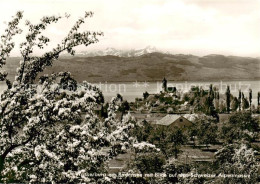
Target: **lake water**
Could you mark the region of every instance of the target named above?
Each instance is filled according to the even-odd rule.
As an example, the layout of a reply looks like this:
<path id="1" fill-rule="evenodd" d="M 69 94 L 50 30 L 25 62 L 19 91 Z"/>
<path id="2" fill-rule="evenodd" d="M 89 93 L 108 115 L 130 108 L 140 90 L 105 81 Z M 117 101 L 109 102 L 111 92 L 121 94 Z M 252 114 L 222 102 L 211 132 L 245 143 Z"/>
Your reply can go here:
<path id="1" fill-rule="evenodd" d="M 135 100 L 135 98 L 140 98 L 146 90 L 149 93 L 158 93 L 162 90 L 162 86 L 161 82 L 153 82 L 137 81 L 135 82 L 123 82 L 117 83 L 119 82 L 113 83 L 109 82 L 101 83 L 95 83 L 102 91 L 104 95 L 106 101 L 108 101 L 118 93 L 122 95 L 124 99 L 130 102 Z M 184 82 L 168 81 L 168 87 L 176 87 L 178 90 L 186 92 L 193 86 L 200 86 L 204 89 L 208 89 L 211 83 L 219 89 L 220 93 L 224 94 L 226 90 L 227 85 L 229 85 L 232 94 L 238 97 L 239 88 L 244 93 L 247 98 L 248 96 L 248 91 L 251 87 L 253 94 L 253 104 L 257 104 L 257 94 L 260 90 L 260 81 L 229 81 L 207 82 Z M 4 84 L 0 82 L 0 93 L 5 89 Z"/>

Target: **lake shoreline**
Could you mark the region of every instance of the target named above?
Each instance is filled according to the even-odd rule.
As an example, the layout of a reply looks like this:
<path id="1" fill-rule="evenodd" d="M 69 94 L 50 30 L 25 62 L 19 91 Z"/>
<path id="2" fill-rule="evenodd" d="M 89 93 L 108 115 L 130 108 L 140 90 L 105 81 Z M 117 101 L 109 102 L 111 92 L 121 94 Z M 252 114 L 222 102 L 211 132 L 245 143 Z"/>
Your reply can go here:
<path id="1" fill-rule="evenodd" d="M 134 102 L 136 98 L 142 98 L 145 91 L 151 94 L 159 94 L 162 89 L 162 82 L 160 81 L 153 82 L 143 81 L 134 81 L 130 82 L 126 81 L 120 82 L 89 82 L 92 84 L 100 88 L 105 98 L 105 101 L 109 101 L 118 94 L 122 95 L 124 99 L 130 102 Z M 204 89 L 208 89 L 210 84 L 217 87 L 222 95 L 225 93 L 227 85 L 229 85 L 231 92 L 234 96 L 238 96 L 239 88 L 244 93 L 247 98 L 248 94 L 248 90 L 251 89 L 253 90 L 253 104 L 256 104 L 257 98 L 257 94 L 260 90 L 260 80 L 247 80 L 213 81 L 174 81 L 168 80 L 168 86 L 171 87 L 175 86 L 179 90 L 183 92 L 189 91 L 192 86 L 198 86 Z M 0 81 L 0 95 L 6 87 L 5 83 Z M 77 84 L 82 85 L 82 82 Z"/>
<path id="2" fill-rule="evenodd" d="M 104 81 L 102 80 L 98 81 L 94 81 L 96 80 L 89 82 L 88 80 L 84 80 L 90 83 L 133 83 L 137 81 L 138 82 L 152 82 L 150 83 L 162 82 L 163 78 L 162 80 L 132 80 L 126 81 L 114 80 Z M 214 80 L 209 80 L 214 83 L 217 82 L 237 82 L 242 81 L 240 82 L 251 81 L 259 81 L 260 83 L 260 78 L 258 79 L 239 79 L 241 80 L 235 79 L 229 79 L 231 80 L 227 79 L 217 80 L 218 79 Z M 207 80 L 168 80 L 168 82 L 184 83 L 187 82 L 191 83 L 192 82 L 210 82 Z"/>

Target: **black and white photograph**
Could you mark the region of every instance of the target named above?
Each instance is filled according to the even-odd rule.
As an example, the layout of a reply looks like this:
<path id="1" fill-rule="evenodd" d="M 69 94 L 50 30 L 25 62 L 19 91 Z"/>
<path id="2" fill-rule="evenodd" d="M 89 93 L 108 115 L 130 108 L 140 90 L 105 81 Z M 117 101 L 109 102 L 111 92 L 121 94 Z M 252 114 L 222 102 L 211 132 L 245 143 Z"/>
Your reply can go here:
<path id="1" fill-rule="evenodd" d="M 260 184 L 260 0 L 0 0 L 0 183 L 52 183 L 121 184 Z"/>

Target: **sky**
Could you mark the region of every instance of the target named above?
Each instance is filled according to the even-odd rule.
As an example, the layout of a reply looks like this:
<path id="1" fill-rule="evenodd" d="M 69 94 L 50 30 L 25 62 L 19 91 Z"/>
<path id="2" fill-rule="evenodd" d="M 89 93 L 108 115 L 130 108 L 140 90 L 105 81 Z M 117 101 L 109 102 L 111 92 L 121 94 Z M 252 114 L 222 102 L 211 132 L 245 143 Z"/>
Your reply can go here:
<path id="1" fill-rule="evenodd" d="M 8 22 L 15 13 L 19 10 L 24 11 L 24 17 L 20 25 L 24 32 L 22 35 L 15 37 L 15 42 L 22 42 L 26 33 L 25 20 L 29 20 L 34 23 L 37 23 L 41 17 L 48 15 L 64 15 L 66 12 L 71 14 L 71 18 L 62 20 L 56 24 L 52 25 L 43 33 L 52 40 L 48 49 L 60 42 L 68 32 L 70 28 L 77 19 L 83 16 L 85 11 L 93 11 L 94 15 L 82 28 L 82 30 L 103 31 L 104 35 L 97 44 L 87 47 L 78 47 L 76 51 L 82 51 L 101 50 L 110 47 L 118 49 L 132 49 L 143 48 L 149 45 L 153 46 L 162 51 L 168 51 L 174 54 L 191 54 L 203 56 L 209 54 L 218 54 L 244 56 L 255 57 L 260 57 L 260 0 L 0 0 L 0 36 L 6 27 L 4 22 Z M 13 50 L 12 56 L 18 55 L 19 51 L 18 47 Z M 39 55 L 42 52 L 37 51 Z"/>

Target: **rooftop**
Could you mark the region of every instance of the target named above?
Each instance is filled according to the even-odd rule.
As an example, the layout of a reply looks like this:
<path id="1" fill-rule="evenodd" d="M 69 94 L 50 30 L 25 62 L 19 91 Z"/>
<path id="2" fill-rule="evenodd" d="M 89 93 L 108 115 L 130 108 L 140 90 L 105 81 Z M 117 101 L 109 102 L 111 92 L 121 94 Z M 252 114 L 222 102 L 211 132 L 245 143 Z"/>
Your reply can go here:
<path id="1" fill-rule="evenodd" d="M 173 114 L 169 114 L 167 115 L 158 121 L 157 122 L 156 124 L 161 125 L 169 126 L 167 125 L 169 125 L 181 117 L 184 118 L 182 115 Z"/>

